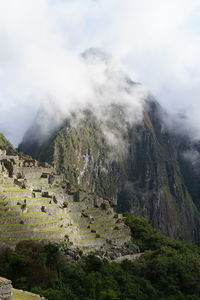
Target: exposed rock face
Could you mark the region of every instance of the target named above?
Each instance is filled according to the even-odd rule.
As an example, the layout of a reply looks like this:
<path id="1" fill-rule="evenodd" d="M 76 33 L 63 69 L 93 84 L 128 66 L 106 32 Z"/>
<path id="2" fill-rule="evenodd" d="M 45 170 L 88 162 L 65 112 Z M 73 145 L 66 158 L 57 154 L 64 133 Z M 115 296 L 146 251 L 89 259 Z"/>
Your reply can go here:
<path id="1" fill-rule="evenodd" d="M 194 202 L 199 210 L 200 210 L 200 143 L 197 141 L 193 142 L 190 140 L 185 136 L 181 136 L 176 139 L 176 141 L 177 147 L 179 151 L 178 152 L 178 159 L 180 166 L 181 172 L 183 176 L 185 184 L 187 187 L 191 195 Z"/>
<path id="2" fill-rule="evenodd" d="M 3 278 L 0 277 L 0 300 L 13 300 L 12 295 L 12 284 L 10 280 Z"/>
<path id="3" fill-rule="evenodd" d="M 182 175 L 182 166 L 179 159 L 180 150 L 173 135 L 167 130 L 160 116 L 163 112 L 159 105 L 153 101 L 148 101 L 143 117 L 143 122 L 132 126 L 126 122 L 122 107 L 113 106 L 113 112 L 110 125 L 110 130 L 120 137 L 120 146 L 125 148 L 121 152 L 110 144 L 102 128 L 102 124 L 98 123 L 91 112 L 87 114 L 74 126 L 68 122 L 60 129 L 42 146 L 35 145 L 30 153 L 41 159 L 53 163 L 57 171 L 61 172 L 70 181 L 72 190 L 78 187 L 94 193 L 101 197 L 112 199 L 113 203 L 118 205 L 118 211 L 131 211 L 135 214 L 145 216 L 150 220 L 154 227 L 172 237 L 179 237 L 200 244 L 200 215 L 197 207 L 198 198 L 194 201 L 193 195 Z M 26 138 L 21 145 L 21 150 L 26 152 L 30 141 Z"/>

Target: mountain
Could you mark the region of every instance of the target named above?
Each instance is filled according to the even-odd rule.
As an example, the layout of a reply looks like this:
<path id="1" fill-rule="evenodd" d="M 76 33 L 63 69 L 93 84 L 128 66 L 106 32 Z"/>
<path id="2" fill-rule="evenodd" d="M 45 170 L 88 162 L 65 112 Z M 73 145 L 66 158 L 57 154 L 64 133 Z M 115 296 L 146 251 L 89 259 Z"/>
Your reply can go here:
<path id="1" fill-rule="evenodd" d="M 81 190 L 94 193 L 99 196 L 111 200 L 119 212 L 131 211 L 136 215 L 147 217 L 155 228 L 171 237 L 179 237 L 200 244 L 200 203 L 199 199 L 200 191 L 195 169 L 198 170 L 197 163 L 193 164 L 194 153 L 199 156 L 200 146 L 192 145 L 188 137 L 175 133 L 165 124 L 166 113 L 154 98 L 144 91 L 141 85 L 132 81 L 130 77 L 117 69 L 109 56 L 98 50 L 91 48 L 82 55 L 88 69 L 88 73 L 93 73 L 93 101 L 89 101 L 87 105 L 81 106 L 66 117 L 62 116 L 62 108 L 59 109 L 59 104 L 54 103 L 40 109 L 36 118 L 32 125 L 27 131 L 21 144 L 19 150 L 29 154 L 39 160 L 48 162 L 54 165 L 56 171 L 64 175 L 72 190 L 76 191 Z M 100 74 L 100 84 L 97 80 Z"/>
<path id="2" fill-rule="evenodd" d="M 96 119 L 94 113 L 88 110 L 84 111 L 80 119 L 75 114 L 72 119 L 67 121 L 42 144 L 38 143 L 32 144 L 31 135 L 27 134 L 18 149 L 32 155 L 37 159 L 53 163 L 57 171 L 64 175 L 74 190 L 84 189 L 88 192 L 92 191 L 98 195 L 112 200 L 120 212 L 130 211 L 137 215 L 144 216 L 148 218 L 155 228 L 165 233 L 169 236 L 182 238 L 200 244 L 200 214 L 198 210 L 198 200 L 194 198 L 185 176 L 187 172 L 183 172 L 181 143 L 177 144 L 177 138 L 167 128 L 162 118 L 164 112 L 158 103 L 152 99 L 147 99 L 142 122 L 132 125 L 126 122 L 125 107 L 117 105 L 110 105 L 110 123 L 105 126 L 119 138 L 117 146 L 109 143 L 102 126 L 103 121 Z"/>

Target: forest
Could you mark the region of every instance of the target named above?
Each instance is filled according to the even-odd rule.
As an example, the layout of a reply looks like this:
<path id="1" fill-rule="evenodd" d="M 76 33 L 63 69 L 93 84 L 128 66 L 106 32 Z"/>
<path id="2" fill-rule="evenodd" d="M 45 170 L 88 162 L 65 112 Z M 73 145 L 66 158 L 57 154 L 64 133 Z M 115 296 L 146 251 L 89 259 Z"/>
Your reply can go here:
<path id="1" fill-rule="evenodd" d="M 126 216 L 126 224 L 130 226 L 133 238 L 143 254 L 139 259 L 133 261 L 125 260 L 120 263 L 109 261 L 105 259 L 101 259 L 94 254 L 87 256 L 82 255 L 81 261 L 77 263 L 67 261 L 61 250 L 61 245 L 51 243 L 44 245 L 34 241 L 24 241 L 19 243 L 14 251 L 9 249 L 3 249 L 0 253 L 0 275 L 5 277 L 11 279 L 15 288 L 27 290 L 44 296 L 49 300 L 133 300 L 150 300 L 154 299 L 179 300 L 196 300 L 200 299 L 200 249 L 196 246 L 180 240 L 176 240 L 169 238 L 152 228 L 145 218 L 133 216 L 130 212 Z"/>

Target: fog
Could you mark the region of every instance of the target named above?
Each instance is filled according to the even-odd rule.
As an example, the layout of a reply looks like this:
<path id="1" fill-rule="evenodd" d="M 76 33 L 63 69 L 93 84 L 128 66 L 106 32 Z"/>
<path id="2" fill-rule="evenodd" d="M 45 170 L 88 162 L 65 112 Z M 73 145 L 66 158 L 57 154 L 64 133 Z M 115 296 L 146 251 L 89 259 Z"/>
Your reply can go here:
<path id="1" fill-rule="evenodd" d="M 173 116 L 177 121 L 177 114 L 185 115 L 182 127 L 190 127 L 194 137 L 199 139 L 200 131 L 200 103 L 199 99 L 200 91 L 200 63 L 199 56 L 200 50 L 199 25 L 200 3 L 195 0 L 171 0 L 167 1 L 157 0 L 68 0 L 0 0 L 0 102 L 1 106 L 0 115 L 0 130 L 16 145 L 20 142 L 25 132 L 35 117 L 38 108 L 44 107 L 51 113 L 51 102 L 61 113 L 61 118 L 75 109 L 93 105 L 96 111 L 100 104 L 114 102 L 118 103 L 124 99 L 124 103 L 131 105 L 135 122 L 140 119 L 143 106 L 143 100 L 146 94 L 146 90 L 132 91 L 130 95 L 126 93 L 120 94 L 120 76 L 125 73 L 129 74 L 134 81 L 141 82 Z M 80 54 L 90 47 L 98 47 L 113 55 L 110 64 L 96 60 L 87 64 Z M 105 81 L 108 88 L 106 93 L 100 99 L 96 87 L 105 86 Z"/>

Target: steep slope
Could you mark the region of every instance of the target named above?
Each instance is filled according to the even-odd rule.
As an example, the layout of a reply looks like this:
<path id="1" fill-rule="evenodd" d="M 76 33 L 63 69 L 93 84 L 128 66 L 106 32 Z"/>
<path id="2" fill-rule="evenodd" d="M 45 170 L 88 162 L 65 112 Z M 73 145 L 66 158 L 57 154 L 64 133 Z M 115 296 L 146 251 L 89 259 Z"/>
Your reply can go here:
<path id="1" fill-rule="evenodd" d="M 64 180 L 63 176 L 56 174 L 54 168 L 45 163 L 40 163 L 26 156 L 12 155 L 7 155 L 5 150 L 0 152 L 0 247 L 5 246 L 15 247 L 17 243 L 23 240 L 36 240 L 44 242 L 53 241 L 61 243 L 65 246 L 70 246 L 76 249 L 78 248 L 85 252 L 102 249 L 102 251 L 107 251 L 112 247 L 120 249 L 126 248 L 125 244 L 132 244 L 130 232 L 129 228 L 125 225 L 122 216 L 115 213 L 108 200 L 80 190 L 75 192 L 71 190 L 68 181 Z M 133 251 L 133 247 L 126 251 Z"/>
<path id="2" fill-rule="evenodd" d="M 199 243 L 199 213 L 184 182 L 179 163 L 177 157 L 179 153 L 175 143 L 174 136 L 169 133 L 161 119 L 162 112 L 157 104 L 151 103 L 148 113 L 144 113 L 144 124 L 137 127 L 137 132 L 132 131 L 131 136 L 129 158 L 128 181 L 119 195 L 118 201 L 120 210 L 130 210 L 139 215 L 146 216 L 156 228 L 170 236 L 175 237 L 179 237 Z"/>
<path id="3" fill-rule="evenodd" d="M 183 176 L 184 182 L 188 189 L 191 195 L 193 200 L 199 211 L 200 211 L 200 145 L 199 141 L 191 141 L 188 137 L 184 136 L 179 136 L 176 140 L 176 142 L 178 150 L 178 159 L 180 166 L 181 172 Z"/>
<path id="4" fill-rule="evenodd" d="M 12 144 L 8 141 L 2 133 L 0 133 L 0 149 L 6 149 L 11 155 L 11 153 L 15 153 L 15 151 Z"/>
<path id="5" fill-rule="evenodd" d="M 109 142 L 102 125 L 101 121 L 95 119 L 94 115 L 87 111 L 74 127 L 74 119 L 71 125 L 69 121 L 41 146 L 35 145 L 34 152 L 38 159 L 47 160 L 55 165 L 56 170 L 62 173 L 72 184 L 73 190 L 83 189 L 94 192 L 101 197 L 112 199 L 113 203 L 117 203 L 119 212 L 130 210 L 135 214 L 147 217 L 156 228 L 172 237 L 180 237 L 200 244 L 200 215 L 196 206 L 191 197 L 182 175 L 178 159 L 178 149 L 173 136 L 169 132 L 162 120 L 161 116 L 163 112 L 160 106 L 154 101 L 148 100 L 144 111 L 143 120 L 140 124 L 131 125 L 126 122 L 126 115 L 122 106 L 112 105 L 110 121 L 106 126 L 118 139 L 117 146 Z M 26 138 L 19 149 L 26 151 L 29 142 Z"/>

